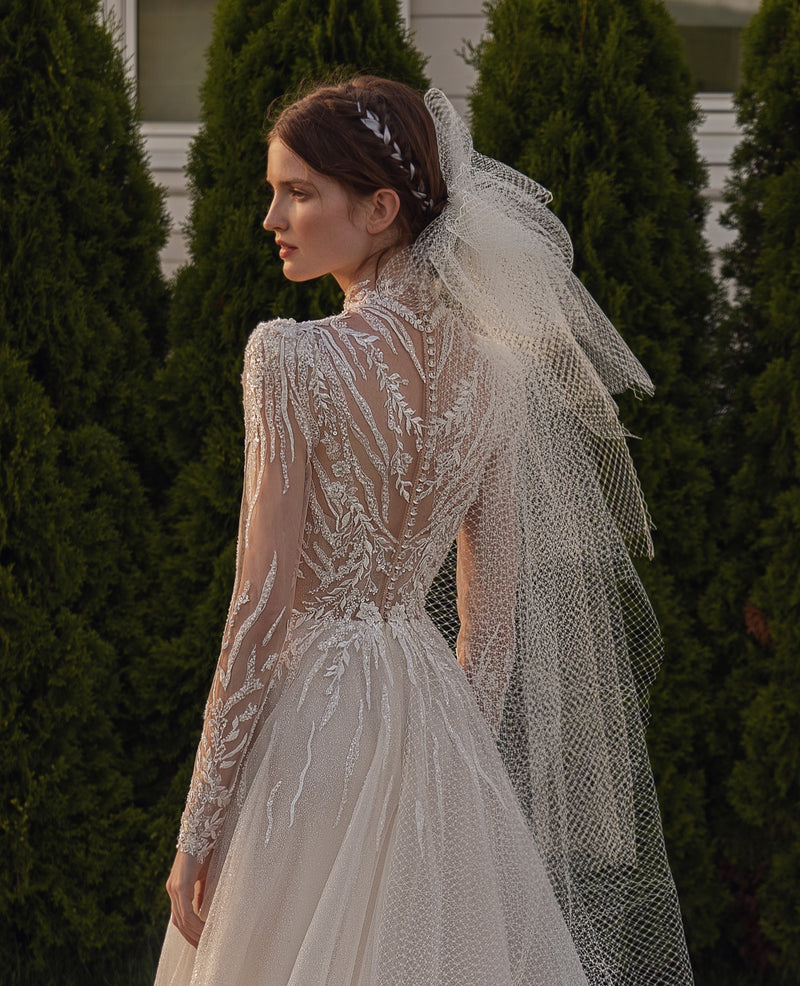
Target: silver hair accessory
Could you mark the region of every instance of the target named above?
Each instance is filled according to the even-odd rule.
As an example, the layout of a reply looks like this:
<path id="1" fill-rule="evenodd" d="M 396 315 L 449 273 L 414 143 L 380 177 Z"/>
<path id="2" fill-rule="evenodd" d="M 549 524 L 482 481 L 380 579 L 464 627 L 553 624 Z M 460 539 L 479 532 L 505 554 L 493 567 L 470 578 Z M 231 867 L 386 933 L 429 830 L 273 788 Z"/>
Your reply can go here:
<path id="1" fill-rule="evenodd" d="M 392 137 L 388 124 L 382 124 L 378 115 L 368 108 L 364 110 L 361 105 L 360 101 L 356 101 L 356 106 L 361 116 L 361 122 L 386 146 L 391 144 L 393 149 L 390 157 L 408 174 L 412 193 L 422 204 L 426 212 L 433 208 L 433 203 L 425 188 L 424 180 L 420 177 L 415 181 L 415 177 L 417 170 L 411 161 L 406 161 L 398 144 Z"/>

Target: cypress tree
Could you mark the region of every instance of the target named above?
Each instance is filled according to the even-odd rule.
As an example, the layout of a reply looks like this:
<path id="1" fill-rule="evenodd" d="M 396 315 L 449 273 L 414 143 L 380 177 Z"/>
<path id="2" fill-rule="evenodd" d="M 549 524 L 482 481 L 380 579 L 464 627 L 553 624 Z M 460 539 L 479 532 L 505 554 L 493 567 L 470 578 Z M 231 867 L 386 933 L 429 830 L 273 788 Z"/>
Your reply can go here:
<path id="1" fill-rule="evenodd" d="M 340 309 L 342 299 L 332 279 L 301 285 L 285 281 L 274 245 L 261 226 L 267 209 L 265 115 L 275 100 L 305 84 L 335 74 L 373 72 L 422 88 L 425 84 L 422 58 L 412 46 L 400 22 L 396 0 L 221 0 L 217 8 L 206 78 L 201 91 L 202 126 L 190 152 L 189 177 L 193 201 L 188 227 L 191 261 L 177 274 L 169 330 L 170 355 L 162 380 L 171 462 L 175 475 L 170 504 L 172 531 L 165 573 L 170 610 L 163 629 L 165 639 L 157 676 L 150 678 L 156 741 L 173 750 L 169 768 L 163 771 L 164 810 L 151 829 L 161 852 L 153 860 L 153 884 L 160 886 L 174 848 L 178 816 L 185 794 L 204 701 L 217 655 L 234 576 L 235 539 L 241 492 L 242 455 L 241 364 L 247 336 L 259 321 L 279 316 L 318 317 Z"/>
<path id="2" fill-rule="evenodd" d="M 729 779 L 727 793 L 732 815 L 724 840 L 728 876 L 737 893 L 738 933 L 732 960 L 773 977 L 779 969 L 789 982 L 800 977 L 800 740 L 800 426 L 800 237 L 800 6 L 796 0 L 766 0 L 746 31 L 743 50 L 743 83 L 735 98 L 743 137 L 734 155 L 726 219 L 737 235 L 726 256 L 724 272 L 735 281 L 735 300 L 720 333 L 718 354 L 723 388 L 717 439 L 720 500 L 717 512 L 724 563 L 708 597 L 711 622 L 719 640 L 718 663 L 725 676 L 725 746 L 732 752 L 725 764 Z"/>
<path id="3" fill-rule="evenodd" d="M 677 33 L 662 4 L 652 0 L 596 0 L 498 0 L 488 8 L 488 38 L 470 54 L 479 76 L 470 100 L 476 148 L 534 177 L 554 193 L 553 208 L 573 238 L 576 271 L 654 378 L 656 397 L 642 404 L 622 398 L 622 421 L 645 440 L 631 448 L 655 524 L 656 561 L 639 567 L 665 638 L 665 665 L 651 697 L 653 717 L 648 736 L 669 852 L 694 955 L 712 944 L 720 932 L 725 896 L 717 881 L 707 810 L 713 794 L 703 770 L 711 705 L 710 658 L 697 606 L 715 564 L 706 515 L 710 481 L 704 435 L 711 413 L 707 380 L 716 289 L 703 236 L 705 174 L 693 140 L 694 94 Z"/>
<path id="4" fill-rule="evenodd" d="M 51 968 L 59 951 L 85 958 L 100 948 L 110 950 L 139 935 L 133 905 L 137 876 L 129 861 L 139 841 L 142 820 L 134 786 L 136 763 L 130 744 L 139 710 L 130 686 L 134 665 L 147 657 L 155 500 L 161 473 L 155 438 L 152 379 L 162 344 L 166 294 L 157 252 L 167 236 L 161 194 L 149 176 L 122 61 L 93 0 L 9 0 L 0 15 L 0 377 L 0 659 L 3 741 L 0 759 L 2 876 L 0 882 L 2 968 L 9 952 Z"/>

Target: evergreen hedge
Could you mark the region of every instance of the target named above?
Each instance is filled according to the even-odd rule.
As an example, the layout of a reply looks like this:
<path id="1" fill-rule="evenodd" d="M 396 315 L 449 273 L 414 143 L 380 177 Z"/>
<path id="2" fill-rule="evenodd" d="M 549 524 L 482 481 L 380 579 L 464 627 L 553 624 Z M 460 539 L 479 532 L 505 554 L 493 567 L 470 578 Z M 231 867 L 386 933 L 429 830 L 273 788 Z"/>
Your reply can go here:
<path id="1" fill-rule="evenodd" d="M 144 817 L 131 747 L 140 710 L 131 683 L 136 665 L 146 661 L 153 566 L 154 512 L 162 471 L 157 450 L 152 381 L 163 342 L 166 293 L 157 255 L 167 233 L 161 194 L 151 180 L 121 59 L 93 0 L 7 0 L 0 15 L 0 549 L 0 724 L 0 798 L 0 967 L 19 962 L 51 968 L 60 954 L 84 959 L 137 937 L 135 854 Z"/>
<path id="2" fill-rule="evenodd" d="M 743 83 L 735 98 L 743 136 L 733 158 L 733 177 L 726 191 L 728 224 L 736 231 L 736 240 L 726 254 L 724 272 L 735 281 L 735 299 L 719 339 L 718 356 L 722 386 L 720 418 L 716 433 L 719 502 L 715 513 L 725 561 L 707 599 L 711 625 L 718 640 L 718 676 L 724 681 L 720 768 L 727 780 L 723 799 L 730 817 L 723 839 L 726 876 L 736 894 L 736 921 L 729 962 L 763 971 L 768 982 L 779 973 L 790 983 L 800 980 L 800 691 L 800 299 L 800 5 L 796 0 L 765 0 L 744 35 Z"/>
<path id="3" fill-rule="evenodd" d="M 241 367 L 246 338 L 258 322 L 279 316 L 318 317 L 339 310 L 342 298 L 332 279 L 300 285 L 285 281 L 273 240 L 261 227 L 267 209 L 265 115 L 274 101 L 310 82 L 336 74 L 372 72 L 424 88 L 423 60 L 405 34 L 395 0 L 221 0 L 217 8 L 207 74 L 201 92 L 202 128 L 192 147 L 188 172 L 193 202 L 188 227 L 190 262 L 177 274 L 169 328 L 169 358 L 160 382 L 174 484 L 170 494 L 165 590 L 169 604 L 156 671 L 149 679 L 153 737 L 165 751 L 161 813 L 153 822 L 152 884 L 160 890 L 174 850 L 178 819 L 186 792 L 205 699 L 216 660 L 234 576 L 235 543 L 242 477 Z"/>
<path id="4" fill-rule="evenodd" d="M 718 793 L 704 770 L 715 698 L 709 648 L 698 605 L 714 570 L 715 554 L 707 517 L 711 481 L 705 435 L 713 408 L 708 384 L 716 289 L 703 233 L 705 174 L 694 141 L 695 108 L 693 87 L 675 28 L 663 5 L 655 0 L 595 0 L 499 0 L 488 7 L 488 38 L 470 54 L 479 74 L 470 102 L 476 148 L 534 177 L 554 193 L 553 207 L 574 240 L 576 271 L 654 378 L 656 397 L 641 404 L 622 398 L 622 420 L 642 440 L 631 448 L 654 521 L 655 562 L 639 567 L 665 635 L 665 664 L 650 700 L 654 712 L 648 736 L 670 857 L 695 958 L 714 945 L 724 930 L 727 896 L 715 870 L 715 842 L 709 822 L 709 806 Z"/>

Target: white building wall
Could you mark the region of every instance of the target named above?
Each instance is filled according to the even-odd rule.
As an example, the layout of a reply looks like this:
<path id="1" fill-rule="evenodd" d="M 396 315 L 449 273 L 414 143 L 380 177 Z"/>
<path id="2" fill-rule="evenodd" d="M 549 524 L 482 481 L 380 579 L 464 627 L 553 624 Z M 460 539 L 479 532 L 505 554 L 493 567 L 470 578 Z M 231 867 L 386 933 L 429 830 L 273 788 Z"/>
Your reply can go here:
<path id="1" fill-rule="evenodd" d="M 732 231 L 721 225 L 720 219 L 725 207 L 723 196 L 726 182 L 731 174 L 731 161 L 734 150 L 741 136 L 741 131 L 736 121 L 736 115 L 731 93 L 704 93 L 697 96 L 702 115 L 697 134 L 698 149 L 708 168 L 708 183 L 707 194 L 710 204 L 705 233 L 714 253 L 718 257 L 719 250 L 732 241 L 733 235 Z"/>
<path id="2" fill-rule="evenodd" d="M 428 57 L 427 72 L 433 86 L 440 88 L 446 93 L 460 113 L 466 118 L 468 94 L 474 83 L 475 71 L 460 54 L 468 43 L 477 44 L 483 35 L 485 24 L 485 17 L 482 0 L 410 0 L 410 27 L 413 38 L 420 51 Z"/>
<path id="3" fill-rule="evenodd" d="M 166 204 L 171 224 L 169 237 L 161 252 L 161 265 L 165 274 L 172 275 L 187 259 L 187 247 L 183 231 L 184 225 L 189 217 L 190 202 L 186 176 L 186 169 L 190 144 L 198 129 L 198 123 L 146 123 L 143 127 L 146 147 L 155 181 L 166 189 Z"/>

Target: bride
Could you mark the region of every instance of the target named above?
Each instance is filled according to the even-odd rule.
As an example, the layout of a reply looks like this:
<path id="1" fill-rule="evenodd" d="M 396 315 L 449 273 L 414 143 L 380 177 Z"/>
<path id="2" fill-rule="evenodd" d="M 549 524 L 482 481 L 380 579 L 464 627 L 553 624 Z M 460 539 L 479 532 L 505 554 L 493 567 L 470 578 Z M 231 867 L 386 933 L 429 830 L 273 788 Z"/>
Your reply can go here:
<path id="1" fill-rule="evenodd" d="M 423 99 L 402 84 L 364 76 L 315 90 L 283 111 L 270 132 L 267 179 L 274 196 L 263 227 L 273 233 L 286 277 L 299 282 L 331 273 L 345 293 L 343 312 L 317 322 L 262 322 L 250 336 L 244 361 L 245 469 L 235 584 L 168 887 L 173 909 L 157 976 L 157 986 L 534 986 L 687 984 L 691 975 L 644 743 L 647 692 L 659 655 L 658 628 L 627 552 L 650 549 L 649 522 L 611 392 L 650 389 L 649 378 L 572 273 L 570 238 L 549 210 L 546 189 L 474 151 L 466 129 L 444 95 L 434 89 Z"/>

